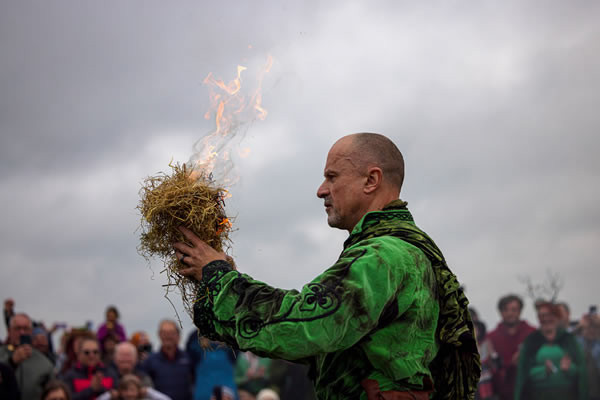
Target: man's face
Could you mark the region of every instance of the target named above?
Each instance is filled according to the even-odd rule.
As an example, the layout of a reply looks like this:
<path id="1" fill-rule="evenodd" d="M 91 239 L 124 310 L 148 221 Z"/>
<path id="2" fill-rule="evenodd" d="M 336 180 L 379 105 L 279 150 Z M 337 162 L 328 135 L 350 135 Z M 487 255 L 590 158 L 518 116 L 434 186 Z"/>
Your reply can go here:
<path id="1" fill-rule="evenodd" d="M 160 327 L 159 332 L 159 336 L 161 343 L 163 347 L 176 347 L 179 342 L 179 334 L 177 330 L 173 324 L 169 323 L 163 323 Z"/>
<path id="2" fill-rule="evenodd" d="M 518 301 L 511 301 L 505 305 L 505 306 L 501 311 L 501 316 L 504 324 L 510 326 L 514 326 L 519 322 L 520 318 L 521 309 L 520 305 Z"/>
<path id="3" fill-rule="evenodd" d="M 99 346 L 97 342 L 90 340 L 86 340 L 81 344 L 81 348 L 78 354 L 78 358 L 80 363 L 88 367 L 93 367 L 99 364 L 100 360 L 100 355 Z"/>
<path id="4" fill-rule="evenodd" d="M 362 175 L 355 164 L 347 155 L 350 154 L 351 146 L 351 141 L 342 139 L 333 146 L 328 155 L 324 173 L 325 180 L 318 189 L 317 196 L 323 199 L 328 217 L 328 224 L 332 227 L 351 231 L 364 214 L 366 210 L 363 202 L 364 198 L 364 185 L 366 181 L 366 177 Z"/>
<path id="5" fill-rule="evenodd" d="M 11 319 L 9 331 L 9 341 L 11 345 L 16 346 L 20 345 L 20 339 L 21 335 L 26 335 L 31 336 L 33 328 L 30 320 L 26 317 L 22 315 L 16 315 Z"/>
<path id="6" fill-rule="evenodd" d="M 114 362 L 118 369 L 121 375 L 129 374 L 133 371 L 135 366 L 137 362 L 137 356 L 134 349 L 128 348 L 118 348 L 115 354 L 114 358 Z"/>

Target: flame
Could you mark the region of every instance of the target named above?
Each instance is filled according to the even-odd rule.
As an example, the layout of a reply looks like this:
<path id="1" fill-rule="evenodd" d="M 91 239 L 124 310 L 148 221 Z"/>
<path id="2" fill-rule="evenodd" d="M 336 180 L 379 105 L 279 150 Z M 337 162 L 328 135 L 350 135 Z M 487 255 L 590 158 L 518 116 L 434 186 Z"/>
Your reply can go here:
<path id="1" fill-rule="evenodd" d="M 241 151 L 232 149 L 231 141 L 235 136 L 239 127 L 256 119 L 264 120 L 268 114 L 262 103 L 262 85 L 265 74 L 269 72 L 273 64 L 272 56 L 268 56 L 266 64 L 259 71 L 255 80 L 248 78 L 249 68 L 238 64 L 235 77 L 228 82 L 216 78 L 211 71 L 202 82 L 209 88 L 210 107 L 203 116 L 207 119 L 214 119 L 215 130 L 196 143 L 195 152 L 190 159 L 192 169 L 201 171 L 200 175 L 193 175 L 197 178 L 201 175 L 210 176 L 219 180 L 221 184 L 231 183 L 236 180 L 227 176 L 233 167 L 230 154 L 239 154 L 245 156 L 249 155 L 249 148 Z"/>
<path id="2" fill-rule="evenodd" d="M 233 225 L 229 218 L 225 218 L 220 222 L 218 224 L 219 226 L 216 233 L 217 233 L 217 235 L 221 234 L 224 230 L 228 230 L 232 228 Z"/>

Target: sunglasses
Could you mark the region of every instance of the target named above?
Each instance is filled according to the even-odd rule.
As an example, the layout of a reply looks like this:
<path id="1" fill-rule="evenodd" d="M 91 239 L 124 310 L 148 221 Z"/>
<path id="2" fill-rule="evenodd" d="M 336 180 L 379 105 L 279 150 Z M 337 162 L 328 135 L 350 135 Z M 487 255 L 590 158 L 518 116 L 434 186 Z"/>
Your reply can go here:
<path id="1" fill-rule="evenodd" d="M 95 349 L 96 350 L 83 350 L 83 353 L 86 355 L 95 354 L 95 355 L 99 354 L 99 350 Z"/>

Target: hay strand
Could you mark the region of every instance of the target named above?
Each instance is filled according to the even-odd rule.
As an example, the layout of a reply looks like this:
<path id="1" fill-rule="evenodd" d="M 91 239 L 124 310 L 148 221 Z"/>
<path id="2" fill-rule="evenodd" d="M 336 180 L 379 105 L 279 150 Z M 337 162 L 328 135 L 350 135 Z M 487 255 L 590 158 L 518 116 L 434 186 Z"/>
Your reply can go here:
<path id="1" fill-rule="evenodd" d="M 176 242 L 188 242 L 178 228 L 182 225 L 194 232 L 199 238 L 218 251 L 223 251 L 229 248 L 229 234 L 232 226 L 224 211 L 224 201 L 227 191 L 223 188 L 216 186 L 209 175 L 203 174 L 184 165 L 170 164 L 172 170 L 170 175 L 163 173 L 146 178 L 140 191 L 140 202 L 137 208 L 141 214 L 141 234 L 138 252 L 148 260 L 155 257 L 163 261 L 167 278 L 167 296 L 174 286 L 180 290 L 185 310 L 193 317 L 193 305 L 197 295 L 198 287 L 194 281 L 179 274 L 179 268 L 184 267 L 176 257 L 172 245 Z"/>

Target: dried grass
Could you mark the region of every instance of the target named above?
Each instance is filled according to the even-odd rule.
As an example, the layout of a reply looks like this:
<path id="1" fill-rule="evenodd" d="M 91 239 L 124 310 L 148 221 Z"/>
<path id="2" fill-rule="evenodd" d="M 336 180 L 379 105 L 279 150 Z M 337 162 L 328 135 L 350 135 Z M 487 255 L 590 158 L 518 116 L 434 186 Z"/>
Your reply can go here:
<path id="1" fill-rule="evenodd" d="M 140 202 L 138 208 L 141 214 L 141 234 L 138 252 L 148 260 L 155 257 L 163 261 L 167 278 L 167 297 L 172 288 L 179 288 L 185 309 L 191 317 L 198 287 L 196 282 L 179 274 L 178 269 L 185 266 L 175 257 L 173 242 L 188 242 L 178 228 L 184 226 L 191 230 L 202 240 L 218 251 L 226 250 L 230 243 L 229 236 L 231 224 L 224 211 L 224 199 L 227 193 L 225 189 L 216 186 L 210 177 L 197 173 L 184 165 L 170 164 L 172 170 L 170 176 L 164 173 L 146 178 L 140 192 Z"/>

